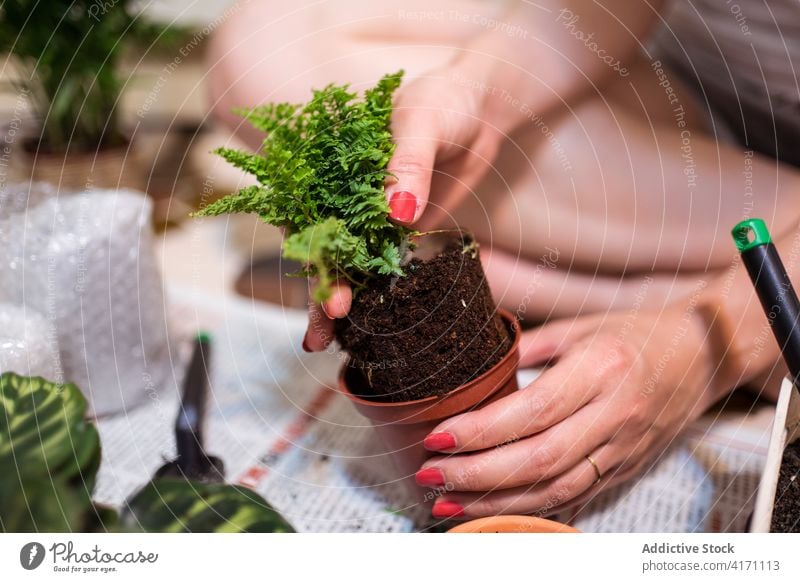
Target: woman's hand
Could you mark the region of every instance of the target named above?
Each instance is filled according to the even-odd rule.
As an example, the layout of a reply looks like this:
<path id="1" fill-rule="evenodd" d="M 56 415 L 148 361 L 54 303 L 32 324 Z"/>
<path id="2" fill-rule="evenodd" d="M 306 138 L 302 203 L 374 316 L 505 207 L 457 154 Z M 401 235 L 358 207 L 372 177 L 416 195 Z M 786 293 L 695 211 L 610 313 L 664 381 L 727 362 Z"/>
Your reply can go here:
<path id="1" fill-rule="evenodd" d="M 678 433 L 717 399 L 709 386 L 712 364 L 705 347 L 705 326 L 693 307 L 675 306 L 659 313 L 641 312 L 586 317 L 548 325 L 522 335 L 521 364 L 529 366 L 554 361 L 530 386 L 478 410 L 443 421 L 425 440 L 426 448 L 448 454 L 430 459 L 416 475 L 417 483 L 442 491 L 432 510 L 435 517 L 467 519 L 500 514 L 546 514 L 585 500 L 604 487 L 623 480 L 642 470 L 648 461 L 665 450 Z"/>
<path id="2" fill-rule="evenodd" d="M 469 62 L 457 60 L 453 64 L 417 78 L 399 89 L 395 101 L 392 119 L 392 134 L 397 147 L 387 167 L 394 177 L 385 187 L 391 219 L 398 224 L 413 225 L 425 230 L 442 223 L 448 215 L 478 183 L 491 166 L 505 134 L 525 118 L 518 110 L 498 103 L 501 91 L 483 82 L 477 70 L 471 70 Z M 307 352 L 324 350 L 333 339 L 333 319 L 345 317 L 350 307 L 352 296 L 349 286 L 343 283 L 337 285 L 331 297 L 322 305 L 310 304 L 309 309 L 309 326 L 302 345 Z M 517 79 L 508 79 L 508 87 L 514 86 Z"/>
<path id="3" fill-rule="evenodd" d="M 495 91 L 481 80 L 483 76 L 469 71 L 469 62 L 457 61 L 452 64 L 415 79 L 398 91 L 392 119 L 392 134 L 397 148 L 387 168 L 396 179 L 387 184 L 386 192 L 393 221 L 404 224 L 416 224 L 423 229 L 428 229 L 446 219 L 447 213 L 474 189 L 493 163 L 506 130 L 513 124 L 496 113 Z M 425 220 L 419 223 L 424 210 Z"/>

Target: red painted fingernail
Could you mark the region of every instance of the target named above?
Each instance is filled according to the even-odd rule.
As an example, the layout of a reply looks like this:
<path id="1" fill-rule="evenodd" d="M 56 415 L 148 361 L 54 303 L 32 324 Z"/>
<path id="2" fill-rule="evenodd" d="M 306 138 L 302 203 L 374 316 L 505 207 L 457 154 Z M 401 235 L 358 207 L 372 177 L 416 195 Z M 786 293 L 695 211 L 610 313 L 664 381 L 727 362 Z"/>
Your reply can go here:
<path id="1" fill-rule="evenodd" d="M 457 445 L 454 436 L 449 433 L 433 433 L 424 438 L 423 444 L 426 449 L 430 451 L 441 451 L 453 448 Z"/>
<path id="2" fill-rule="evenodd" d="M 389 200 L 390 216 L 397 221 L 409 223 L 413 221 L 416 212 L 417 198 L 411 192 L 404 191 L 392 193 Z"/>
<path id="3" fill-rule="evenodd" d="M 308 332 L 305 333 L 302 343 L 302 348 L 305 352 L 309 352 L 313 351 L 309 348 L 308 343 L 308 338 L 307 334 Z"/>
<path id="4" fill-rule="evenodd" d="M 445 479 L 442 471 L 437 468 L 431 467 L 419 470 L 415 475 L 415 479 L 417 484 L 424 487 L 431 487 L 436 488 L 445 486 Z"/>
<path id="5" fill-rule="evenodd" d="M 460 517 L 464 515 L 464 508 L 460 504 L 450 501 L 437 501 L 432 509 L 432 516 L 438 519 L 446 519 Z"/>

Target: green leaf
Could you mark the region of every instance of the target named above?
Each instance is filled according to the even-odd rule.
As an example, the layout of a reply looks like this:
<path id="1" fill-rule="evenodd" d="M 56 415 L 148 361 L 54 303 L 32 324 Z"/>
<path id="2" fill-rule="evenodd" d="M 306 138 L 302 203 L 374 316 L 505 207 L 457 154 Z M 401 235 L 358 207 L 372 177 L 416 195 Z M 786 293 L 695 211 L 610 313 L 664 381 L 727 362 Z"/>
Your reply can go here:
<path id="1" fill-rule="evenodd" d="M 81 531 L 84 517 L 91 505 L 90 496 L 86 491 L 71 485 L 62 477 L 21 480 L 14 474 L 6 474 L 0 480 L 0 529 L 4 532 L 64 532 Z"/>
<path id="2" fill-rule="evenodd" d="M 44 477 L 57 474 L 69 478 L 79 475 L 83 469 L 98 465 L 100 456 L 100 441 L 96 428 L 84 419 L 87 407 L 85 397 L 74 384 L 56 384 L 39 377 L 25 377 L 12 373 L 0 375 L 0 461 L 3 474 L 19 473 L 32 478 Z"/>
<path id="3" fill-rule="evenodd" d="M 233 213 L 248 213 L 258 212 L 268 205 L 265 201 L 269 200 L 270 194 L 266 188 L 259 186 L 251 186 L 241 190 L 233 195 L 222 198 L 205 207 L 202 212 L 196 213 L 197 215 L 212 216 Z"/>
<path id="4" fill-rule="evenodd" d="M 84 396 L 74 384 L 56 384 L 39 377 L 26 377 L 11 373 L 0 375 L 0 522 L 5 531 L 75 531 L 81 528 L 82 513 L 92 504 L 90 496 L 100 461 L 101 452 L 98 432 L 95 427 L 84 419 L 87 406 Z"/>
<path id="5" fill-rule="evenodd" d="M 258 494 L 245 487 L 215 483 L 203 483 L 174 478 L 164 478 L 151 481 L 131 501 L 121 519 L 124 526 L 150 532 L 294 532 L 293 528 Z"/>
<path id="6" fill-rule="evenodd" d="M 119 532 L 124 531 L 118 526 L 119 518 L 119 514 L 112 508 L 101 504 L 93 503 L 84 513 L 84 518 L 82 531 L 89 532 Z"/>

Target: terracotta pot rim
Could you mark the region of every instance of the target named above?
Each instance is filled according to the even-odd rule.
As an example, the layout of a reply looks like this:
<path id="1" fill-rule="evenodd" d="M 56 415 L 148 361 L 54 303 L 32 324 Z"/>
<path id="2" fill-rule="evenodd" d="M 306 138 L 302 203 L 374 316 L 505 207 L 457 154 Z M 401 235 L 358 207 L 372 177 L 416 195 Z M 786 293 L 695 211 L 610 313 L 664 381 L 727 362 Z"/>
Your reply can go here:
<path id="1" fill-rule="evenodd" d="M 497 530 L 497 533 L 582 533 L 578 529 L 563 523 L 539 517 L 520 515 L 500 515 L 481 518 L 462 523 L 449 529 L 447 533 L 491 533 L 485 530 Z"/>
<path id="2" fill-rule="evenodd" d="M 468 237 L 472 240 L 476 240 L 472 232 L 468 230 L 456 228 L 449 229 L 438 229 L 426 231 L 414 232 L 408 236 L 412 239 L 431 235 L 442 234 L 457 234 L 463 237 Z"/>
<path id="3" fill-rule="evenodd" d="M 508 310 L 498 307 L 497 311 L 502 319 L 510 326 L 513 337 L 511 345 L 504 356 L 491 368 L 476 378 L 443 395 L 435 395 L 420 399 L 398 402 L 375 401 L 362 398 L 352 393 L 346 386 L 345 376 L 347 372 L 349 360 L 343 365 L 340 372 L 338 385 L 341 393 L 360 406 L 365 406 L 375 408 L 394 409 L 406 407 L 410 408 L 428 404 L 432 405 L 466 391 L 483 381 L 498 368 L 504 365 L 509 359 L 514 358 L 517 352 L 521 336 L 521 330 L 518 320 Z"/>
<path id="4" fill-rule="evenodd" d="M 104 146 L 85 151 L 79 150 L 71 150 L 67 152 L 57 152 L 42 150 L 32 151 L 23 146 L 18 149 L 28 159 L 49 161 L 53 160 L 60 161 L 64 161 L 68 164 L 75 161 L 81 162 L 87 160 L 99 159 L 109 157 L 117 157 L 121 155 L 130 155 L 133 149 L 134 141 L 129 139 L 126 143 L 112 146 Z"/>

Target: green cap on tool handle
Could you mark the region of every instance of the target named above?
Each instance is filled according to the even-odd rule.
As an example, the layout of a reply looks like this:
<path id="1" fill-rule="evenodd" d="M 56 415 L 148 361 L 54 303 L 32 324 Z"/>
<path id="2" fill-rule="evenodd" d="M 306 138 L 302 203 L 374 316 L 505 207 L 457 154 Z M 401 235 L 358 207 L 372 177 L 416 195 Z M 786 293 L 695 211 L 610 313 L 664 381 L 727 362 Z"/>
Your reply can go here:
<path id="1" fill-rule="evenodd" d="M 755 289 L 796 386 L 800 377 L 800 303 L 791 281 L 763 220 L 756 218 L 741 221 L 733 228 L 732 235 Z"/>
<path id="2" fill-rule="evenodd" d="M 732 232 L 736 245 L 740 253 L 751 249 L 757 246 L 773 242 L 771 236 L 764 221 L 757 218 L 753 218 L 741 222 L 736 225 Z"/>

